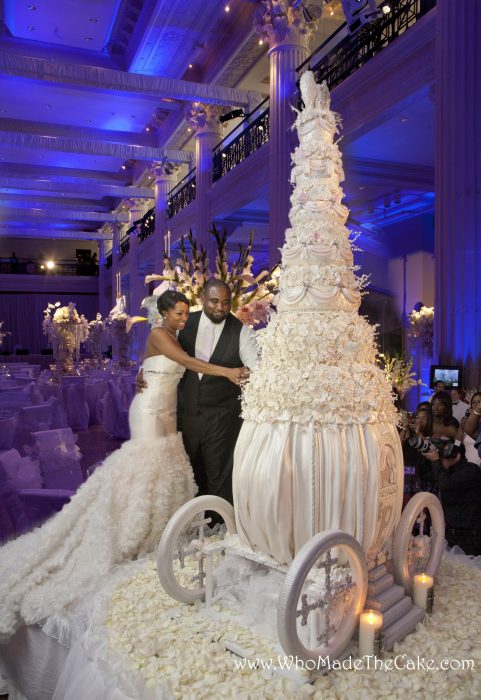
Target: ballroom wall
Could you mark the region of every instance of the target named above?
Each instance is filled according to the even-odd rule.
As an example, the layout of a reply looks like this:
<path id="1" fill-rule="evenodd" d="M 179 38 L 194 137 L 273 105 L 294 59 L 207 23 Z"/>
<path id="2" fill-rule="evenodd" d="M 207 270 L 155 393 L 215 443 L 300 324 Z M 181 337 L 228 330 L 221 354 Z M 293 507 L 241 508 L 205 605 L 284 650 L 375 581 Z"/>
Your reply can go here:
<path id="1" fill-rule="evenodd" d="M 12 334 L 5 339 L 3 350 L 13 351 L 16 346 L 27 349 L 32 353 L 38 353 L 48 345 L 42 330 L 43 312 L 49 302 L 54 303 L 59 300 L 63 306 L 73 300 L 80 315 L 84 314 L 88 320 L 93 320 L 98 310 L 98 277 L 65 277 L 50 275 L 20 275 L 6 274 L 0 276 L 0 320 L 4 322 L 3 330 L 8 331 Z"/>

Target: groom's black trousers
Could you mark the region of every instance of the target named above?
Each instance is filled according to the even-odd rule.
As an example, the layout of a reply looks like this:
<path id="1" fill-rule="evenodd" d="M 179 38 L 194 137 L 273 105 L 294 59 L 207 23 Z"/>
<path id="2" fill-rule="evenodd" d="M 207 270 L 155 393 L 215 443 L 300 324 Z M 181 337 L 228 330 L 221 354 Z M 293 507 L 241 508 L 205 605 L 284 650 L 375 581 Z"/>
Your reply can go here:
<path id="1" fill-rule="evenodd" d="M 186 451 L 191 462 L 196 482 L 199 488 L 199 495 L 209 494 L 219 496 L 233 504 L 232 484 L 233 454 L 238 435 L 243 421 L 238 414 L 227 407 L 207 411 L 199 411 L 195 414 L 184 411 L 180 412 L 180 420 L 183 439 Z"/>

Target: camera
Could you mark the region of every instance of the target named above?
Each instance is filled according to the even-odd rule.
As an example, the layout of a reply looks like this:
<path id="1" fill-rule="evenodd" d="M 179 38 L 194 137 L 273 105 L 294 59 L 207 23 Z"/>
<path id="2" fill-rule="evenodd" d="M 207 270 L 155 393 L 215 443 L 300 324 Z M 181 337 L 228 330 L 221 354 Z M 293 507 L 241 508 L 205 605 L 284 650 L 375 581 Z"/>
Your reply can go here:
<path id="1" fill-rule="evenodd" d="M 465 455 L 465 447 L 458 440 L 454 441 L 449 441 L 443 440 L 437 448 L 439 453 L 440 458 L 450 459 L 455 458 L 458 454 Z"/>
<path id="2" fill-rule="evenodd" d="M 410 430 L 408 441 L 409 445 L 422 453 L 424 453 L 438 448 L 428 439 L 420 436 L 411 431 Z"/>

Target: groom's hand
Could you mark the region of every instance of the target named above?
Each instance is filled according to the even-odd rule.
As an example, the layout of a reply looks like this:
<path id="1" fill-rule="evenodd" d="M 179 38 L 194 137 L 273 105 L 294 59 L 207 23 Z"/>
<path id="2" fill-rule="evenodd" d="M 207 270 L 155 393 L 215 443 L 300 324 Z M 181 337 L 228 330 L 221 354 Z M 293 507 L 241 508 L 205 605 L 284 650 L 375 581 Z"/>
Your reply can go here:
<path id="1" fill-rule="evenodd" d="M 136 393 L 142 393 L 143 389 L 147 388 L 147 384 L 144 378 L 142 369 L 140 369 L 137 375 L 136 380 Z"/>

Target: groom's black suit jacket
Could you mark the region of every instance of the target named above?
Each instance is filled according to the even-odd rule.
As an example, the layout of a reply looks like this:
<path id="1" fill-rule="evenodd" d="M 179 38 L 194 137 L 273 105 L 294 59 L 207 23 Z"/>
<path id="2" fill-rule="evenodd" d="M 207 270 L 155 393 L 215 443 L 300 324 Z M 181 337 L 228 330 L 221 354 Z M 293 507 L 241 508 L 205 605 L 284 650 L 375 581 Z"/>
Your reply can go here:
<path id="1" fill-rule="evenodd" d="M 213 410 L 230 409 L 239 416 L 240 410 L 240 388 L 225 378 L 212 376 L 204 374 L 200 380 L 197 373 L 187 369 L 179 385 L 179 410 L 194 414 L 200 411 L 209 413 Z M 224 327 L 209 363 L 227 367 L 242 367 L 239 351 L 239 343 L 242 324 L 235 316 L 229 314 L 225 321 Z M 179 341 L 183 348 L 190 356 L 195 357 L 195 342 L 202 311 L 191 313 L 185 327 L 179 334 Z"/>
<path id="2" fill-rule="evenodd" d="M 193 468 L 195 479 L 199 488 L 199 495 L 208 494 L 219 496 L 232 503 L 232 481 L 233 453 L 242 422 L 240 415 L 240 388 L 223 377 L 210 376 L 205 374 L 199 379 L 198 373 L 187 370 L 179 384 L 178 401 L 178 417 L 185 447 Z M 230 313 L 209 362 L 213 364 L 228 367 L 242 367 L 239 349 L 240 334 L 243 324 Z M 201 312 L 192 312 L 184 329 L 179 335 L 179 340 L 186 353 L 195 357 L 195 344 Z"/>

